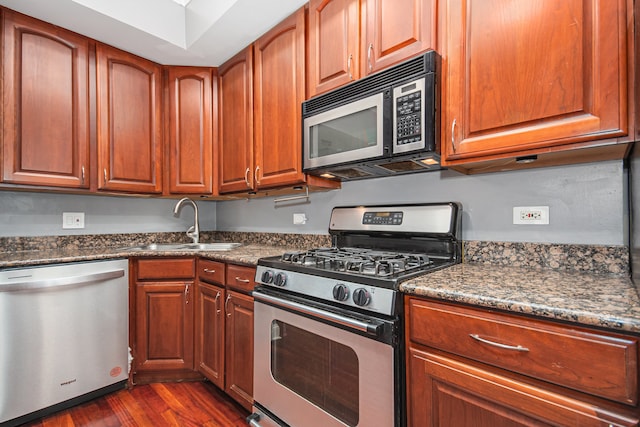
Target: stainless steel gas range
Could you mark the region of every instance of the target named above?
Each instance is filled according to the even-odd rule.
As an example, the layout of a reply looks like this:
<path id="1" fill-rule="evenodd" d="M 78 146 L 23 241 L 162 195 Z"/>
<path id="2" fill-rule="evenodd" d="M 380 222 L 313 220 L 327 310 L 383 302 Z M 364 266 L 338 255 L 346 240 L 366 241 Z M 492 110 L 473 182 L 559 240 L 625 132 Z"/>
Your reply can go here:
<path id="1" fill-rule="evenodd" d="M 247 420 L 251 426 L 327 427 L 332 426 L 401 426 L 405 425 L 403 332 L 402 299 L 397 287 L 400 283 L 416 276 L 460 262 L 461 254 L 460 225 L 462 208 L 457 202 L 422 204 L 337 207 L 332 210 L 329 228 L 333 245 L 329 248 L 318 248 L 259 260 L 256 274 L 254 340 L 254 410 Z"/>

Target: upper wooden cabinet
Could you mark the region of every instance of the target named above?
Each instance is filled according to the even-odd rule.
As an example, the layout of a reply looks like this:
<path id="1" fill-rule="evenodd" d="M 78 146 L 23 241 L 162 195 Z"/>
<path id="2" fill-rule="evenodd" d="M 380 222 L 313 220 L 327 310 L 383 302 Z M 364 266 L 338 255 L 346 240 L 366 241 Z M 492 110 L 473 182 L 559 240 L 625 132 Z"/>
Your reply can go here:
<path id="1" fill-rule="evenodd" d="M 545 152 L 569 144 L 628 135 L 628 86 L 627 31 L 630 2 L 623 0 L 583 0 L 516 2 L 504 0 L 487 0 L 481 4 L 468 0 L 450 0 L 442 2 L 444 23 L 442 115 L 443 164 L 453 166 L 477 161 Z"/>
<path id="2" fill-rule="evenodd" d="M 213 180 L 212 165 L 213 161 L 212 118 L 212 89 L 212 68 L 180 67 L 167 67 L 167 80 L 168 100 L 167 111 L 169 128 L 167 140 L 167 169 L 165 174 L 169 194 L 213 194 Z"/>
<path id="3" fill-rule="evenodd" d="M 436 40 L 436 13 L 435 0 L 335 0 L 311 0 L 309 4 L 308 59 L 308 98 L 385 68 L 435 46 Z"/>
<path id="4" fill-rule="evenodd" d="M 233 57 L 219 68 L 218 78 L 219 150 L 219 193 L 255 191 L 262 189 L 301 183 L 306 181 L 301 169 L 301 104 L 304 99 L 305 87 L 304 75 L 305 43 L 305 24 L 304 9 L 300 9 L 264 35 L 252 45 Z"/>
<path id="5" fill-rule="evenodd" d="M 7 10 L 3 10 L 3 95 L 3 180 L 8 183 L 75 188 L 89 188 L 90 146 L 89 118 L 90 110 L 89 87 L 89 40 L 79 35 Z"/>
<path id="6" fill-rule="evenodd" d="M 223 193 L 245 191 L 252 188 L 253 182 L 253 80 L 252 76 L 253 62 L 253 52 L 252 47 L 248 47 L 229 60 L 218 69 L 218 138 L 219 147 L 218 154 L 219 192 Z"/>
<path id="7" fill-rule="evenodd" d="M 300 10 L 279 24 L 254 43 L 254 160 L 254 187 L 258 189 L 299 183 L 305 180 L 302 172 L 301 105 L 305 98 L 305 17 L 304 8 Z"/>
<path id="8" fill-rule="evenodd" d="M 162 124 L 161 120 L 162 96 L 162 69 L 158 64 L 102 44 L 98 44 L 96 49 L 97 97 L 98 185 L 98 189 L 139 193 L 162 193 Z"/>

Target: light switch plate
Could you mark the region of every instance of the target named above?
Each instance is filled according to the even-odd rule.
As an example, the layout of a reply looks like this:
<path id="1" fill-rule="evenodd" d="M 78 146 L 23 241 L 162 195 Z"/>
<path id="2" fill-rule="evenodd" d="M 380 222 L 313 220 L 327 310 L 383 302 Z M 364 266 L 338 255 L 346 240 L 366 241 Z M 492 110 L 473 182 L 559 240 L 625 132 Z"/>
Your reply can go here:
<path id="1" fill-rule="evenodd" d="M 64 229 L 81 229 L 85 228 L 85 220 L 83 212 L 63 212 L 63 216 L 62 227 Z"/>

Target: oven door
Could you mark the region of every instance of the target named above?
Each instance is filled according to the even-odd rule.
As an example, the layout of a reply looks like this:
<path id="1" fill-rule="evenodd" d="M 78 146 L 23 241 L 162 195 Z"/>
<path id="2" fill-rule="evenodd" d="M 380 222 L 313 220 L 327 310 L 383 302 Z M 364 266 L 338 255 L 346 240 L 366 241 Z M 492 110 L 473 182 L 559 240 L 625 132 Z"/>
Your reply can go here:
<path id="1" fill-rule="evenodd" d="M 392 344 L 379 341 L 366 335 L 380 335 L 388 325 L 377 319 L 359 319 L 307 305 L 257 290 L 253 293 L 255 301 L 254 346 L 254 399 L 257 407 L 262 413 L 252 415 L 251 425 L 258 426 L 287 425 L 294 427 L 367 426 L 377 425 L 386 426 L 395 426 L 394 364 L 396 355 Z M 267 412 L 276 416 L 269 418 Z"/>

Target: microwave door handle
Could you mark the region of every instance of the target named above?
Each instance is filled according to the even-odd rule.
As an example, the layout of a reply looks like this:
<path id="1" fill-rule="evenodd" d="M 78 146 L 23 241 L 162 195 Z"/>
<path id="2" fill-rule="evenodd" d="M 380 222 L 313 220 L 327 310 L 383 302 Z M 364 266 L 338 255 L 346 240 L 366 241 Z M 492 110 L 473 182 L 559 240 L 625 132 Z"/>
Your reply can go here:
<path id="1" fill-rule="evenodd" d="M 381 324 L 375 324 L 351 318 L 295 302 L 282 299 L 254 291 L 253 296 L 255 300 L 266 302 L 277 307 L 288 309 L 294 312 L 310 315 L 321 319 L 346 326 L 356 330 L 361 331 L 374 336 L 378 336 L 382 326 Z"/>

